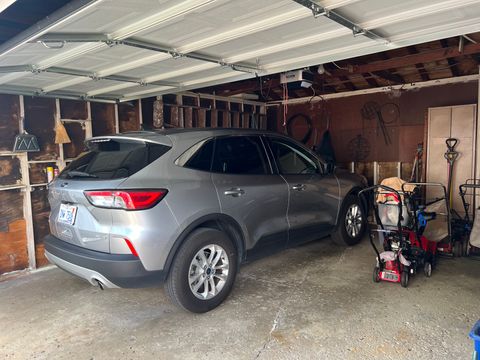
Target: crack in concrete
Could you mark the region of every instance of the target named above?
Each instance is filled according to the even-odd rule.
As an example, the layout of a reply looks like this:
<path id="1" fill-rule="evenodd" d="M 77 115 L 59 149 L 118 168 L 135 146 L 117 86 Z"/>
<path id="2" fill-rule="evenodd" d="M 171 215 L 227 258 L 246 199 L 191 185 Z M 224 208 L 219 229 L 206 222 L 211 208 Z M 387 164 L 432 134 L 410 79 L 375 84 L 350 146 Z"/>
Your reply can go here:
<path id="1" fill-rule="evenodd" d="M 272 327 L 270 331 L 266 340 L 261 348 L 256 355 L 254 359 L 258 359 L 262 353 L 273 339 L 272 337 L 272 333 L 277 329 L 280 319 L 281 313 L 282 315 L 283 310 L 284 309 L 280 308 L 277 313 L 273 321 Z"/>

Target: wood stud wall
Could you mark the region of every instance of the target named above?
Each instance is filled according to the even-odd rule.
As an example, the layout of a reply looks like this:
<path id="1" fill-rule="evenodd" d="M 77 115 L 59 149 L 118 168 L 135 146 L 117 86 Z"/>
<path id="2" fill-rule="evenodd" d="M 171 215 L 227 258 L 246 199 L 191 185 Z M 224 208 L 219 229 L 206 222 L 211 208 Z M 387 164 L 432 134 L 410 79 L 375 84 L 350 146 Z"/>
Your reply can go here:
<path id="1" fill-rule="evenodd" d="M 116 104 L 112 104 L 7 95 L 0 95 L 0 274 L 28 268 L 33 269 L 49 264 L 44 255 L 44 246 L 42 240 L 49 232 L 48 218 L 49 212 L 47 178 L 45 170 L 47 166 L 57 166 L 60 170 L 85 150 L 84 142 L 87 137 L 141 130 L 143 123 L 143 113 L 148 110 L 141 101 Z M 233 100 L 235 105 L 231 107 L 227 97 L 218 101 L 209 94 L 208 97 L 179 95 L 167 97 L 167 105 L 163 107 L 165 122 L 168 127 L 211 127 L 251 126 L 251 118 L 256 109 L 258 116 L 266 108 L 262 102 L 251 106 L 246 114 L 241 99 Z M 12 153 L 15 136 L 25 130 L 37 137 L 41 151 L 32 153 Z M 55 144 L 55 121 L 62 121 L 71 140 L 68 144 Z M 152 101 L 149 110 L 153 113 Z M 266 127 L 266 118 L 261 127 Z M 154 127 L 147 122 L 147 126 Z"/>

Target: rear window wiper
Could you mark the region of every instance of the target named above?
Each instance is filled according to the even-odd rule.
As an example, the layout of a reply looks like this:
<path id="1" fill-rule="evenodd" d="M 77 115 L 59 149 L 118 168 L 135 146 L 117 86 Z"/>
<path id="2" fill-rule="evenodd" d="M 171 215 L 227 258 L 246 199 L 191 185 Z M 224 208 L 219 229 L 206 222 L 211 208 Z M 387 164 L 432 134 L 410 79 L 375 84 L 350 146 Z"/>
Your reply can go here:
<path id="1" fill-rule="evenodd" d="M 66 173 L 67 177 L 71 178 L 78 177 L 93 178 L 97 178 L 99 177 L 93 174 L 90 174 L 86 172 L 71 170 Z"/>

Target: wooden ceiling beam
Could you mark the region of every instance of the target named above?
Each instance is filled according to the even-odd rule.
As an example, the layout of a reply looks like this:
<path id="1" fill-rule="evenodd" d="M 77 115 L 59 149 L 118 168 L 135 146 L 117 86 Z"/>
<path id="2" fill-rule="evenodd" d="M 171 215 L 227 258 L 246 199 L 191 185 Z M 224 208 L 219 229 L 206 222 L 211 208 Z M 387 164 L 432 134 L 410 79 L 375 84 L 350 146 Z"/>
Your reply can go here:
<path id="1" fill-rule="evenodd" d="M 469 44 L 464 46 L 463 52 L 460 53 L 457 46 L 432 50 L 404 56 L 396 58 L 391 58 L 387 60 L 376 61 L 365 65 L 354 65 L 348 70 L 337 69 L 331 72 L 332 76 L 336 77 L 343 76 L 348 76 L 352 74 L 371 73 L 395 68 L 399 68 L 416 64 L 437 61 L 459 56 L 469 55 L 477 53 L 480 53 L 480 44 Z"/>
<path id="2" fill-rule="evenodd" d="M 418 72 L 422 79 L 422 81 L 429 81 L 430 79 L 430 77 L 427 70 L 425 68 L 423 64 L 416 63 L 415 66 Z M 419 52 L 417 48 L 413 45 L 412 46 L 408 46 L 407 49 L 410 54 L 418 54 Z"/>
<path id="3" fill-rule="evenodd" d="M 450 70 L 453 77 L 454 76 L 455 77 L 460 75 L 456 62 L 453 58 L 450 57 L 446 59 L 449 65 Z M 440 42 L 443 49 L 448 48 L 448 41 L 445 39 L 440 40 Z"/>
<path id="4" fill-rule="evenodd" d="M 357 88 L 351 80 L 346 76 L 339 76 L 339 79 L 344 82 L 345 87 L 350 91 L 354 91 L 358 89 Z"/>

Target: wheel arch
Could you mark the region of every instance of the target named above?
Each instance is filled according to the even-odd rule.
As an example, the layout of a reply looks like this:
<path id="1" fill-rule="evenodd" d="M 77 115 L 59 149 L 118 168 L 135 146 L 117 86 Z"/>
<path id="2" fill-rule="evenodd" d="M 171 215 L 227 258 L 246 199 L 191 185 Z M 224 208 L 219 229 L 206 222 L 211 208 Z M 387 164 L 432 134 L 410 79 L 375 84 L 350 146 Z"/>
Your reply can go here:
<path id="1" fill-rule="evenodd" d="M 234 219 L 227 215 L 218 213 L 214 213 L 200 217 L 189 225 L 186 229 L 184 229 L 173 245 L 166 260 L 164 268 L 165 272 L 170 272 L 171 265 L 180 247 L 186 240 L 189 235 L 196 229 L 203 227 L 216 229 L 225 232 L 232 241 L 237 250 L 238 256 L 238 265 L 244 261 L 246 252 L 245 247 L 245 237 L 239 224 Z"/>

